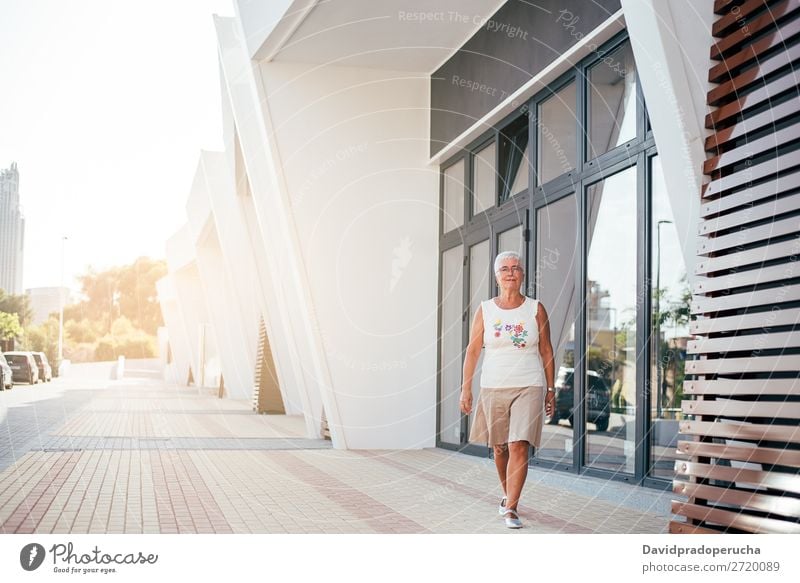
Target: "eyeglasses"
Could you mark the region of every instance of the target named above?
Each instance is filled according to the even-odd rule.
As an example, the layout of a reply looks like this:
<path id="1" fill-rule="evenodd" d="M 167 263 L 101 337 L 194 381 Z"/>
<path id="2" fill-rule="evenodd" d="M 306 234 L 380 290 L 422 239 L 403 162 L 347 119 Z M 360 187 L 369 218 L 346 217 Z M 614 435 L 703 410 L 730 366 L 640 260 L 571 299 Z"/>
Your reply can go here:
<path id="1" fill-rule="evenodd" d="M 512 266 L 503 266 L 498 269 L 498 273 L 505 275 L 509 273 L 521 273 L 524 269 L 518 265 Z"/>

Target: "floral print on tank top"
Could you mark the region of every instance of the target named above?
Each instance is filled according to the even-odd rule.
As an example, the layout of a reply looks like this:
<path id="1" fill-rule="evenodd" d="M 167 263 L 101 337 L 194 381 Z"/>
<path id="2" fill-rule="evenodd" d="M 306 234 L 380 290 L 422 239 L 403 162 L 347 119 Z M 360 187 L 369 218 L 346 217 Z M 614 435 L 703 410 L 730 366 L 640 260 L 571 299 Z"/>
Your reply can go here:
<path id="1" fill-rule="evenodd" d="M 501 320 L 497 319 L 493 327 L 495 331 L 495 337 L 500 337 L 503 331 L 507 332 L 512 342 L 516 348 L 525 348 L 526 344 L 525 338 L 527 337 L 528 331 L 524 328 L 523 323 L 515 324 L 503 324 Z"/>

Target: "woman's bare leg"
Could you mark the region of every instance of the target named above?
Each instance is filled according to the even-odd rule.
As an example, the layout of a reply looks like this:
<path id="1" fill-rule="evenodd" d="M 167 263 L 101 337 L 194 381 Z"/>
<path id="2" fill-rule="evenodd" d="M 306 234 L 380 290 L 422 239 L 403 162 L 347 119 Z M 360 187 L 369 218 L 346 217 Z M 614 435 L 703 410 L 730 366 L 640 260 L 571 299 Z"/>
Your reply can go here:
<path id="1" fill-rule="evenodd" d="M 507 471 L 509 460 L 509 453 L 508 444 L 493 445 L 494 455 L 494 459 L 498 474 L 504 494 L 508 494 L 507 483 Z"/>
<path id="2" fill-rule="evenodd" d="M 507 458 L 508 462 L 507 471 L 505 476 L 507 485 L 506 491 L 508 500 L 505 507 L 516 510 L 518 504 L 522 489 L 526 480 L 528 470 L 529 450 L 529 443 L 526 441 L 516 441 L 508 444 L 508 449 Z"/>

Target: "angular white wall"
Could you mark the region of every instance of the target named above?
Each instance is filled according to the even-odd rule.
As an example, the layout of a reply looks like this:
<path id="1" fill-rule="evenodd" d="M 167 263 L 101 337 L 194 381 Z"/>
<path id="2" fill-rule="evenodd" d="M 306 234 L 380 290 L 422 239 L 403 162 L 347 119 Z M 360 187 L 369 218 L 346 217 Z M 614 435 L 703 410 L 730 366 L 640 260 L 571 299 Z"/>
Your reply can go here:
<path id="1" fill-rule="evenodd" d="M 432 446 L 435 442 L 437 252 L 438 244 L 438 168 L 427 167 L 429 94 L 427 76 L 384 71 L 291 64 L 251 64 L 235 20 L 217 19 L 223 73 L 252 191 L 253 208 L 268 265 L 270 302 L 280 314 L 269 323 L 276 359 L 289 362 L 300 383 L 304 410 L 311 410 L 315 419 L 323 402 L 336 448 L 407 448 Z"/>
<path id="2" fill-rule="evenodd" d="M 622 5 L 647 106 L 670 200 L 679 238 L 686 243 L 682 245 L 688 280 L 693 281 L 700 205 L 700 189 L 703 181 L 702 166 L 705 159 L 704 142 L 707 132 L 704 127 L 704 117 L 708 112 L 704 101 L 710 86 L 707 80 L 710 60 L 709 49 L 713 43 L 711 28 L 713 20 L 713 3 L 688 0 L 622 0 Z"/>

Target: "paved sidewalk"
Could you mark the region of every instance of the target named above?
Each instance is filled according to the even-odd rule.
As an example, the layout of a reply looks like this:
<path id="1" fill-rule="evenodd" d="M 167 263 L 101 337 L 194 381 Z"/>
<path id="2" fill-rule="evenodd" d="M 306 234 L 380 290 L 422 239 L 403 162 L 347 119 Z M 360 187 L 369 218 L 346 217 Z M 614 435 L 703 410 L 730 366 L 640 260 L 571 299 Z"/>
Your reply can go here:
<path id="1" fill-rule="evenodd" d="M 254 415 L 247 402 L 203 396 L 197 389 L 171 386 L 152 379 L 86 380 L 57 379 L 50 385 L 20 386 L 0 394 L 0 533 L 509 533 L 496 513 L 499 490 L 492 461 L 436 449 L 417 451 L 343 451 L 331 449 L 329 441 L 305 439 L 302 417 Z M 526 527 L 517 533 L 664 533 L 670 518 L 669 501 L 676 495 L 558 472 L 531 470 L 519 510 Z"/>

